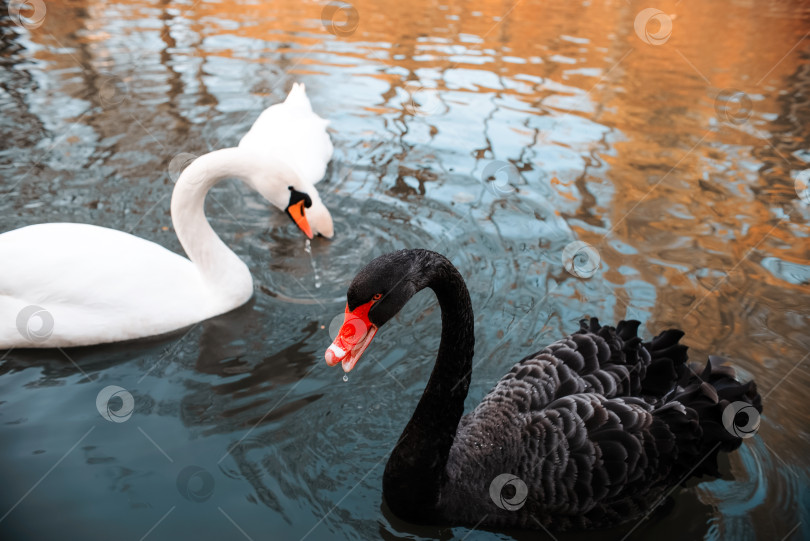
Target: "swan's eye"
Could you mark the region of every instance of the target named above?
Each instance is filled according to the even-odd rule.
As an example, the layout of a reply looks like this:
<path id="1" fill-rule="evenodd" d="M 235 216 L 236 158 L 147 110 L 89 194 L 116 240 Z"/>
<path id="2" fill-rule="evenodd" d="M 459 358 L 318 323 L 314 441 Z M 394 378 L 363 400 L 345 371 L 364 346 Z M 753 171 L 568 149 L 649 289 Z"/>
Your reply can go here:
<path id="1" fill-rule="evenodd" d="M 382 298 L 382 294 L 380 293 L 376 293 L 372 298 L 372 300 L 377 301 L 381 299 Z"/>

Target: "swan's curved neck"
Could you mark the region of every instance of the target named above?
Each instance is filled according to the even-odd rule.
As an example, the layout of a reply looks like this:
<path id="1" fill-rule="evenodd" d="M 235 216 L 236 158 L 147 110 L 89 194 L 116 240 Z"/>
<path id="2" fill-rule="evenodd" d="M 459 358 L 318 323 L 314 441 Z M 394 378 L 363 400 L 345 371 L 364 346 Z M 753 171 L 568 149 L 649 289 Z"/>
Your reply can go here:
<path id="1" fill-rule="evenodd" d="M 390 508 L 398 517 L 416 522 L 433 522 L 437 517 L 440 492 L 446 478 L 445 468 L 463 410 L 470 382 L 474 349 L 474 320 L 469 294 L 463 279 L 455 267 L 445 258 L 436 254 L 425 268 L 425 285 L 434 291 L 440 304 L 442 316 L 442 333 L 438 355 L 428 383 L 412 417 L 405 429 L 386 466 L 383 479 L 383 493 Z"/>
<path id="2" fill-rule="evenodd" d="M 275 205 L 283 207 L 283 197 L 288 197 L 287 185 L 292 173 L 288 167 L 239 148 L 227 148 L 206 154 L 194 160 L 179 177 L 173 192 L 171 204 L 172 221 L 178 238 L 189 259 L 196 265 L 205 284 L 211 293 L 213 302 L 231 304 L 235 307 L 251 297 L 253 289 L 251 275 L 246 265 L 216 234 L 205 217 L 204 208 L 205 197 L 211 188 L 226 178 L 238 178 L 258 191 Z"/>

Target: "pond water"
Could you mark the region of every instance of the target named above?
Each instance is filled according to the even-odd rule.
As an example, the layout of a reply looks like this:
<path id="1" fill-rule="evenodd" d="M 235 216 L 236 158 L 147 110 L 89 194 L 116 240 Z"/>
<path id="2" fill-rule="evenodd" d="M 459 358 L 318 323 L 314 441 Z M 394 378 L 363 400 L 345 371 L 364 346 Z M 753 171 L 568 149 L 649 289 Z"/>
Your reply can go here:
<path id="1" fill-rule="evenodd" d="M 545 539 L 547 534 L 413 526 L 391 517 L 380 497 L 383 465 L 423 390 L 439 340 L 440 317 L 433 294 L 421 293 L 381 333 L 348 380 L 322 361 L 333 319 L 344 310 L 346 286 L 359 268 L 375 256 L 402 247 L 424 247 L 445 253 L 465 275 L 476 312 L 476 363 L 466 409 L 471 409 L 515 360 L 576 329 L 582 316 L 640 319 L 645 336 L 671 326 L 683 327 L 693 360 L 715 353 L 733 358 L 743 377 L 757 379 L 765 408 L 758 433 L 725 461 L 723 479 L 689 484 L 630 534 L 629 539 L 810 539 L 808 368 L 810 300 L 810 194 L 802 191 L 810 172 L 810 3 L 780 1 L 662 1 L 653 7 L 634 1 L 359 1 L 331 12 L 320 2 L 48 0 L 42 20 L 30 12 L 23 27 L 3 16 L 0 85 L 0 232 L 43 221 L 85 222 L 127 231 L 180 252 L 169 215 L 172 158 L 235 145 L 264 107 L 283 99 L 293 82 L 304 82 L 315 110 L 330 121 L 335 157 L 319 189 L 335 220 L 335 240 L 314 239 L 308 255 L 305 240 L 289 219 L 245 187 L 229 181 L 212 190 L 205 205 L 213 227 L 250 267 L 257 291 L 248 306 L 161 339 L 91 348 L 0 352 L 0 534 L 5 539 Z M 133 396 L 135 412 L 124 422 L 108 422 L 95 407 L 98 393 L 117 385 Z M 576 239 L 591 245 L 600 265 L 579 278 L 563 269 L 563 251 Z M 590 533 L 588 539 L 620 539 L 623 531 Z"/>

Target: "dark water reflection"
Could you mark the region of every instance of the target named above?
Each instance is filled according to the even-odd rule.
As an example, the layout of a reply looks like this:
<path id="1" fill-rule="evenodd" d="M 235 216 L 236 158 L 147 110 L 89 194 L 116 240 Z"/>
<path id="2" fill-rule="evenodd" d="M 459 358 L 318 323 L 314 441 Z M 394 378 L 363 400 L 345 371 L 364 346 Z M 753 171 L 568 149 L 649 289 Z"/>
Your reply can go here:
<path id="1" fill-rule="evenodd" d="M 0 455 L 3 459 L 0 533 L 16 538 L 281 539 L 538 539 L 538 534 L 416 527 L 393 518 L 381 503 L 381 469 L 423 388 L 439 338 L 439 315 L 433 297 L 421 293 L 380 336 L 348 382 L 321 361 L 331 320 L 342 311 L 346 285 L 360 265 L 380 253 L 403 247 L 428 247 L 447 253 L 467 278 L 476 310 L 477 361 L 467 407 L 472 407 L 514 360 L 569 331 L 583 315 L 644 320 L 647 334 L 674 324 L 685 329 L 694 359 L 716 352 L 736 359 L 744 375 L 758 379 L 766 408 L 759 434 L 727 460 L 721 480 L 688 486 L 634 531 L 629 539 L 803 539 L 809 536 L 807 371 L 810 282 L 808 211 L 793 183 L 810 164 L 810 61 L 807 37 L 808 2 L 663 2 L 656 6 L 671 18 L 674 30 L 666 43 L 651 46 L 634 33 L 634 18 L 646 5 L 633 2 L 355 2 L 360 25 L 346 36 L 325 31 L 319 2 L 98 2 L 53 0 L 41 27 L 28 31 L 0 19 L 0 173 L 0 232 L 40 221 L 80 221 L 125 230 L 180 251 L 169 217 L 170 160 L 180 152 L 200 153 L 237 143 L 264 106 L 282 99 L 293 81 L 305 82 L 316 111 L 331 120 L 336 156 L 320 190 L 336 221 L 336 239 L 313 241 L 309 258 L 299 232 L 255 194 L 230 182 L 213 190 L 206 211 L 217 231 L 250 266 L 257 288 L 253 302 L 233 313 L 173 335 L 143 342 L 59 352 L 13 351 L 0 357 Z M 135 397 L 135 414 L 125 423 L 107 423 L 94 407 L 97 393 L 109 384 L 125 388 Z M 601 256 L 601 269 L 587 281 L 563 271 L 561 252 L 575 238 L 592 244 Z M 197 503 L 176 488 L 179 473 L 191 464 L 205 469 L 190 492 L 201 491 L 206 474 L 215 483 L 209 498 Z M 480 181 L 493 159 L 511 163 L 519 173 L 502 185 Z M 587 534 L 587 539 L 623 537 L 619 530 Z"/>

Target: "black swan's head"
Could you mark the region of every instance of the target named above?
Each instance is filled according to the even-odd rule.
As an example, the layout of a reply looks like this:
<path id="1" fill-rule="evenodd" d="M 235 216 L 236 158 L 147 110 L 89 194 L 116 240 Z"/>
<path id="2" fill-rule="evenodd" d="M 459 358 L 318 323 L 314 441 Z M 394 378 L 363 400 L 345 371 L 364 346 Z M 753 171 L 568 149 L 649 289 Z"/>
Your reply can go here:
<path id="1" fill-rule="evenodd" d="M 355 276 L 347 292 L 347 305 L 345 311 L 345 318 L 338 335 L 325 354 L 326 363 L 332 366 L 341 363 L 345 372 L 352 370 L 360 357 L 371 342 L 378 329 L 396 315 L 410 299 L 427 284 L 428 269 L 432 259 L 444 257 L 425 250 L 402 250 L 380 256 L 369 263 Z"/>

